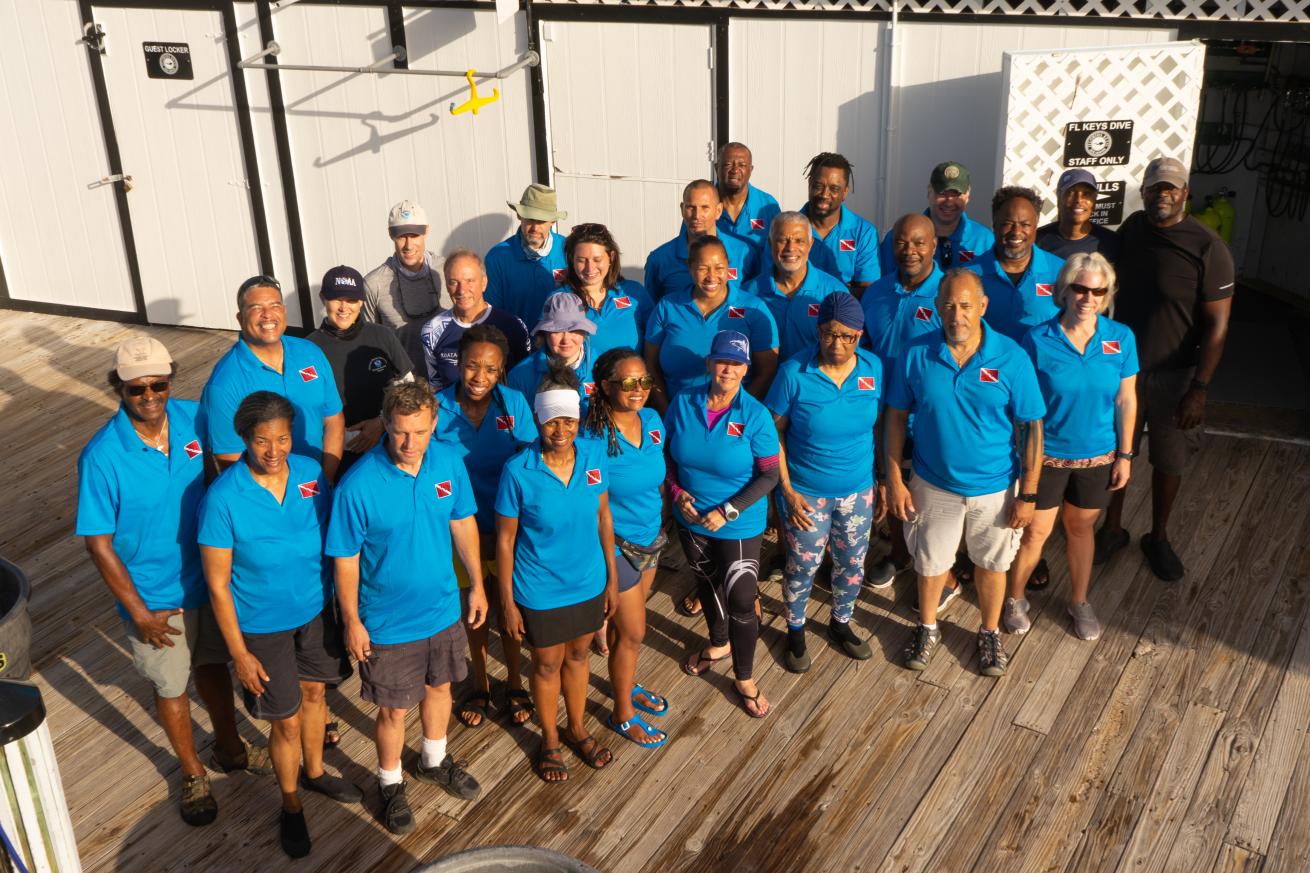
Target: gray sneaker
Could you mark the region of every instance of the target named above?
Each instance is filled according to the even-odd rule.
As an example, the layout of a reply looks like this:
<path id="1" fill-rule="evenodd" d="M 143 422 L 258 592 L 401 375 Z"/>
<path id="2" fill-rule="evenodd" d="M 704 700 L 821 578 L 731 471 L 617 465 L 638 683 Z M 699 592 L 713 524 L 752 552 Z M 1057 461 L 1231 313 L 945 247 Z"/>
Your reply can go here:
<path id="1" fill-rule="evenodd" d="M 884 589 L 892 585 L 896 576 L 910 565 L 898 565 L 889 557 L 872 567 L 865 577 L 865 584 L 869 587 L 875 589 Z"/>
<path id="2" fill-rule="evenodd" d="M 481 788 L 477 780 L 462 767 L 451 755 L 447 754 L 440 765 L 430 768 L 424 768 L 420 762 L 415 769 L 415 777 L 421 781 L 438 785 L 455 797 L 466 800 L 476 799 L 480 794 Z"/>
<path id="3" fill-rule="evenodd" d="M 904 651 L 905 666 L 910 670 L 921 671 L 926 669 L 936 648 L 941 640 L 941 632 L 939 628 L 930 629 L 920 623 L 915 629 L 913 638 Z"/>
<path id="4" fill-rule="evenodd" d="M 939 616 L 951 602 L 959 597 L 962 586 L 958 585 L 954 587 L 944 584 L 940 597 L 937 611 Z"/>
<path id="5" fill-rule="evenodd" d="M 977 637 L 977 646 L 979 654 L 979 668 L 982 675 L 990 677 L 1000 677 L 1005 675 L 1008 664 L 1008 656 L 1001 643 L 999 631 L 980 630 Z"/>
<path id="6" fill-rule="evenodd" d="M 1083 641 L 1092 641 L 1098 639 L 1101 633 L 1101 626 L 1090 603 L 1084 602 L 1080 604 L 1070 604 L 1067 611 L 1073 620 L 1075 634 Z"/>
<path id="7" fill-rule="evenodd" d="M 1019 635 L 1027 633 L 1031 627 L 1031 622 L 1028 615 L 1030 607 L 1029 602 L 1025 599 L 1008 598 L 1005 600 L 1002 620 L 1003 626 L 1008 633 Z"/>

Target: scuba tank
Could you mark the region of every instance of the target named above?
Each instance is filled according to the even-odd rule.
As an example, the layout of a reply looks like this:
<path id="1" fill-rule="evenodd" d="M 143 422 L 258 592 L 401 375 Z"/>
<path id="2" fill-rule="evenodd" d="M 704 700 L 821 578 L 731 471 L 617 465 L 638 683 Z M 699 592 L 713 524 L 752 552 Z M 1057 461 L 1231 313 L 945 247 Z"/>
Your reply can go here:
<path id="1" fill-rule="evenodd" d="M 1206 196 L 1206 208 L 1198 213 L 1194 213 L 1195 219 L 1209 227 L 1217 233 L 1219 233 L 1222 221 L 1220 216 L 1213 204 L 1214 197 L 1210 196 Z"/>

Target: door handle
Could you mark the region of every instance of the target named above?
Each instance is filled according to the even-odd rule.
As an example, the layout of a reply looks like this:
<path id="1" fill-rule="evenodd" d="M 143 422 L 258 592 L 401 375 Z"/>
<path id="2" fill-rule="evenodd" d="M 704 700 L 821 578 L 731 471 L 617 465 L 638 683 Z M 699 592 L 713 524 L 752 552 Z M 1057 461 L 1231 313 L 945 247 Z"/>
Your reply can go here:
<path id="1" fill-rule="evenodd" d="M 133 187 L 133 180 L 131 175 L 120 174 L 106 176 L 87 185 L 87 189 L 94 189 L 116 183 L 122 183 L 125 193 L 131 191 Z"/>

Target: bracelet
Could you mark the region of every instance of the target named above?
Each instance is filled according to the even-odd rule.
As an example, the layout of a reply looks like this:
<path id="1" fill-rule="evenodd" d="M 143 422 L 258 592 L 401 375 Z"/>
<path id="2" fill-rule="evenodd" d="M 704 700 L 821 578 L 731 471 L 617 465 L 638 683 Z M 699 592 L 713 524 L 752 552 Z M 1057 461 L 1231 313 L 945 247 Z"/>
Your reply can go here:
<path id="1" fill-rule="evenodd" d="M 1208 383 L 1203 382 L 1194 378 L 1193 378 L 1189 386 L 1190 390 L 1198 390 L 1204 392 L 1208 390 Z"/>
<path id="2" fill-rule="evenodd" d="M 1116 458 L 1121 459 L 1132 460 L 1137 457 L 1137 453 L 1130 451 L 1116 451 Z"/>

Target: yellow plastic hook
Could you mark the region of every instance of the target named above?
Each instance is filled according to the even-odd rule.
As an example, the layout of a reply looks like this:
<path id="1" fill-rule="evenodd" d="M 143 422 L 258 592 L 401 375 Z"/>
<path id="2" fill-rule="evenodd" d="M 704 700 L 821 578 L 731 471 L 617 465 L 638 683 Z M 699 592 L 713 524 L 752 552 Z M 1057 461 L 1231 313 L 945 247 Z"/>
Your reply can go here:
<path id="1" fill-rule="evenodd" d="M 476 69 L 468 69 L 466 75 L 471 94 L 470 99 L 464 103 L 457 106 L 452 103 L 449 110 L 452 115 L 457 115 L 471 110 L 474 115 L 479 114 L 480 108 L 497 101 L 500 97 L 499 88 L 494 88 L 491 97 L 479 97 L 474 79 L 476 73 Z"/>

